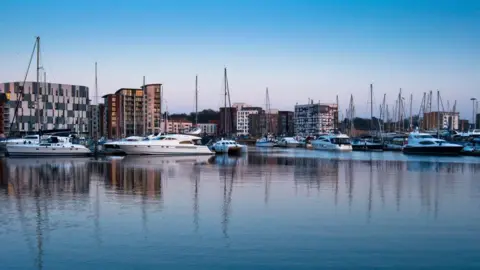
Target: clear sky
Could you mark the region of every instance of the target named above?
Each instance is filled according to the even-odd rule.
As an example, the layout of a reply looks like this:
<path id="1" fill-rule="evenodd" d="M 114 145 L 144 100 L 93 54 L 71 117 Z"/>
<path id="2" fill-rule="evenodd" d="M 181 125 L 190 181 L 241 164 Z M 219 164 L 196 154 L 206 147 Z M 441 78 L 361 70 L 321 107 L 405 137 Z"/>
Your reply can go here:
<path id="1" fill-rule="evenodd" d="M 142 1 L 102 0 L 64 1 L 2 0 L 0 4 L 0 82 L 17 81 L 23 79 L 35 36 L 41 36 L 43 64 L 50 82 L 87 85 L 94 96 L 94 61 L 99 65 L 99 95 L 113 92 L 121 87 L 139 87 L 145 74 L 147 83 L 163 83 L 170 111 L 192 111 L 194 104 L 194 88 L 195 74 L 199 76 L 199 108 L 218 108 L 222 101 L 221 93 L 224 65 L 228 68 L 232 101 L 261 105 L 265 102 L 265 88 L 269 86 L 271 108 L 292 110 L 295 103 L 305 103 L 310 98 L 324 102 L 334 102 L 338 93 L 343 112 L 348 104 L 350 94 L 354 95 L 358 114 L 367 115 L 369 83 L 374 83 L 376 115 L 384 92 L 392 105 L 400 87 L 406 95 L 414 94 L 414 106 L 416 113 L 424 91 L 440 89 L 445 104 L 456 99 L 463 118 L 471 119 L 471 96 L 480 97 L 480 1 L 406 0 L 392 1 L 386 0 L 338 1 L 266 0 Z M 32 71 L 30 79 L 35 79 Z"/>

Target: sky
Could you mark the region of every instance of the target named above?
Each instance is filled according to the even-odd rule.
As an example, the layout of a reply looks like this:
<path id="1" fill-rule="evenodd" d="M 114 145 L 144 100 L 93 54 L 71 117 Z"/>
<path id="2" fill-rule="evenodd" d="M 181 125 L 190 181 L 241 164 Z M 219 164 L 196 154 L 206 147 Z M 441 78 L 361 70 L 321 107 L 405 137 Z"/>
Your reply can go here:
<path id="1" fill-rule="evenodd" d="M 206 0 L 202 1 L 172 0 L 131 0 L 74 1 L 34 0 L 2 0 L 0 4 L 0 82 L 21 81 L 25 74 L 36 35 L 41 37 L 41 61 L 49 82 L 90 86 L 90 95 L 95 102 L 94 82 L 95 78 L 94 63 L 98 62 L 98 96 L 115 92 L 118 88 L 140 87 L 144 76 L 147 83 L 162 83 L 169 112 L 188 112 L 194 109 L 195 75 L 199 77 L 199 109 L 217 108 L 223 104 L 222 92 L 223 68 L 227 68 L 232 102 L 244 102 L 252 105 L 265 106 L 265 88 L 269 88 L 271 109 L 293 110 L 295 104 L 307 103 L 309 99 L 332 104 L 338 95 L 342 114 L 349 104 L 350 94 L 354 96 L 357 115 L 369 115 L 369 85 L 373 83 L 375 115 L 379 114 L 379 107 L 385 93 L 391 109 L 401 87 L 407 101 L 413 93 L 413 112 L 418 113 L 424 91 L 439 90 L 445 107 L 457 100 L 457 108 L 463 118 L 471 119 L 472 111 L 471 97 L 480 98 L 480 1 L 410 0 L 395 1 L 387 0 L 330 1 L 314 0 Z M 31 70 L 28 80 L 35 80 L 35 71 Z"/>

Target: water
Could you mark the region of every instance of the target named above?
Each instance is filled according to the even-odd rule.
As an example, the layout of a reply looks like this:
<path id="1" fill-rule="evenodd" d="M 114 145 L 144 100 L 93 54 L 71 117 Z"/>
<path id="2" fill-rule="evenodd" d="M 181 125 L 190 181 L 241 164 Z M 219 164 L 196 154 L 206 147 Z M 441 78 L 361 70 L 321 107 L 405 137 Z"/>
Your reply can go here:
<path id="1" fill-rule="evenodd" d="M 398 153 L 356 153 L 342 154 L 295 150 L 260 151 L 236 158 L 223 156 L 209 157 L 131 157 L 95 160 L 90 158 L 0 159 L 0 269 L 386 269 L 480 269 L 480 159 L 459 157 L 449 158 L 408 157 Z"/>

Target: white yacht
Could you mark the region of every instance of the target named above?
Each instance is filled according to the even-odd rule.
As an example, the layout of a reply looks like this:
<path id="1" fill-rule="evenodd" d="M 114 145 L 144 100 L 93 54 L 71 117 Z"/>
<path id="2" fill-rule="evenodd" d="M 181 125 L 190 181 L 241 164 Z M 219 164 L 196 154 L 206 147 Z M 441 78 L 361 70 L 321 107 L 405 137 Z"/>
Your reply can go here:
<path id="1" fill-rule="evenodd" d="M 346 134 L 335 134 L 331 133 L 333 134 L 327 134 L 318 136 L 316 139 L 311 141 L 311 142 L 313 149 L 318 150 L 342 151 L 352 151 L 352 147 L 350 139 Z"/>
<path id="2" fill-rule="evenodd" d="M 166 135 L 163 135 L 153 139 L 140 141 L 123 141 L 108 143 L 109 146 L 114 146 L 128 155 L 136 154 L 137 155 L 208 155 L 215 154 L 208 147 L 200 144 L 201 138 L 195 136 L 180 134 L 170 134 Z"/>
<path id="3" fill-rule="evenodd" d="M 290 148 L 294 148 L 299 147 L 300 144 L 301 143 L 294 138 L 292 137 L 283 137 L 277 142 L 277 146 L 282 147 Z"/>
<path id="4" fill-rule="evenodd" d="M 403 148 L 403 152 L 406 154 L 421 154 L 444 155 L 458 155 L 463 150 L 463 146 L 457 144 L 453 144 L 441 139 L 434 138 L 433 136 L 427 133 L 422 133 L 415 131 L 409 135 L 407 144 Z"/>
<path id="5" fill-rule="evenodd" d="M 233 140 L 227 140 L 222 138 L 222 139 L 216 142 L 211 146 L 211 150 L 215 152 L 216 153 L 239 154 L 246 151 L 246 149 L 247 149 L 245 145 L 242 145 Z"/>
<path id="6" fill-rule="evenodd" d="M 6 144 L 6 150 L 9 156 L 85 156 L 91 154 L 91 151 L 86 147 L 82 145 L 72 143 L 72 137 L 50 136 L 41 139 L 40 142 L 20 144 Z"/>
<path id="7" fill-rule="evenodd" d="M 259 147 L 272 147 L 276 144 L 276 140 L 274 138 L 270 136 L 266 136 L 261 138 L 256 141 L 256 146 Z"/>

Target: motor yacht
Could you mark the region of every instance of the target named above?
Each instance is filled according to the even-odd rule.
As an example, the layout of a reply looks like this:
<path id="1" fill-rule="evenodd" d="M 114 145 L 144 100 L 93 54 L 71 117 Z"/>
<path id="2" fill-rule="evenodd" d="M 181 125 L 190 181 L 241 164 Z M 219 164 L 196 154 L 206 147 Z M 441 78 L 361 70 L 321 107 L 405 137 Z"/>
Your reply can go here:
<path id="1" fill-rule="evenodd" d="M 403 148 L 403 153 L 408 154 L 414 154 L 447 155 L 459 155 L 463 148 L 463 146 L 456 144 L 450 143 L 442 139 L 438 139 L 427 133 L 422 133 L 415 131 L 409 135 L 407 144 Z"/>
<path id="2" fill-rule="evenodd" d="M 396 136 L 386 143 L 385 144 L 384 150 L 391 151 L 402 151 L 403 147 L 407 144 L 408 140 L 408 136 Z"/>
<path id="3" fill-rule="evenodd" d="M 352 147 L 352 150 L 357 151 L 383 151 L 383 144 L 381 138 L 380 138 L 373 136 L 367 135 L 369 136 L 364 136 L 357 138 L 353 139 L 351 143 Z"/>
<path id="4" fill-rule="evenodd" d="M 128 155 L 208 155 L 215 154 L 206 146 L 200 144 L 201 138 L 194 136 L 182 134 L 166 134 L 153 139 L 138 141 L 122 141 L 109 143 L 104 145 L 115 147 L 122 151 Z"/>
<path id="5" fill-rule="evenodd" d="M 474 138 L 465 145 L 464 146 L 461 152 L 462 155 L 476 156 L 480 156 L 480 138 Z"/>
<path id="6" fill-rule="evenodd" d="M 311 141 L 311 142 L 313 149 L 318 150 L 342 151 L 352 151 L 352 147 L 350 139 L 346 134 L 340 134 L 342 133 L 337 134 L 331 133 L 332 134 L 327 134 L 319 135 L 316 139 Z"/>
<path id="7" fill-rule="evenodd" d="M 40 142 L 33 143 L 15 144 L 7 144 L 6 147 L 7 154 L 10 156 L 85 156 L 91 154 L 91 151 L 86 147 L 79 144 L 75 144 L 71 141 L 74 139 L 72 136 L 67 137 L 57 136 L 48 136 L 45 138 L 41 138 Z"/>
<path id="8" fill-rule="evenodd" d="M 222 139 L 216 142 L 211 146 L 211 150 L 215 152 L 215 153 L 224 154 L 240 154 L 246 151 L 246 149 L 247 149 L 245 145 L 242 145 L 233 140 L 227 140 L 222 138 Z"/>
<path id="9" fill-rule="evenodd" d="M 257 140 L 255 145 L 257 146 L 255 147 L 272 147 L 277 143 L 275 139 L 273 137 L 269 136 L 265 136 Z"/>
<path id="10" fill-rule="evenodd" d="M 299 141 L 292 137 L 283 137 L 277 142 L 277 146 L 279 147 L 290 148 L 294 148 L 299 147 L 300 143 Z"/>

